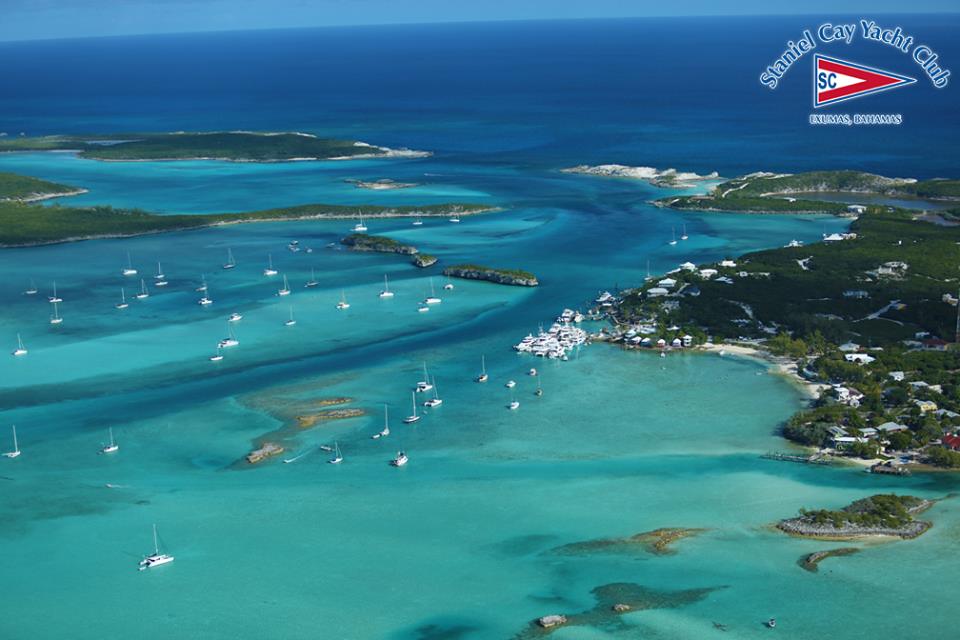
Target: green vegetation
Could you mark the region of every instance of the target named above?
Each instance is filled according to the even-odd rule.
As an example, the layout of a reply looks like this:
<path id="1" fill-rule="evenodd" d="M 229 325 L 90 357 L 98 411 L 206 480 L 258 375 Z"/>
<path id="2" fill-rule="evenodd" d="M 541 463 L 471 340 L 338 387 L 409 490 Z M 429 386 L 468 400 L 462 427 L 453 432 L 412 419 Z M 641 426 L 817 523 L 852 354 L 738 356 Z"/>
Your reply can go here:
<path id="1" fill-rule="evenodd" d="M 924 500 L 911 496 L 899 496 L 892 494 L 882 494 L 858 500 L 840 510 L 832 511 L 828 510 L 800 511 L 800 519 L 815 525 L 828 525 L 838 529 L 842 528 L 846 525 L 853 525 L 861 527 L 880 527 L 892 529 L 899 529 L 915 521 L 912 515 L 928 504 Z"/>
<path id="2" fill-rule="evenodd" d="M 47 181 L 32 177 L 10 173 L 0 172 L 0 201 L 9 200 L 29 200 L 47 196 L 72 194 L 79 190 L 74 187 L 68 186 Z"/>
<path id="3" fill-rule="evenodd" d="M 955 451 L 942 447 L 939 446 L 935 447 L 931 447 L 927 449 L 928 461 L 935 466 L 952 469 L 960 468 L 960 452 Z"/>
<path id="4" fill-rule="evenodd" d="M 386 153 L 382 148 L 366 145 L 358 145 L 355 141 L 318 138 L 310 135 L 294 133 L 213 132 L 209 133 L 146 133 L 114 134 L 102 136 L 54 136 L 35 138 L 24 137 L 0 139 L 0 151 L 61 150 L 78 150 L 82 157 L 104 160 L 161 160 L 212 159 L 265 162 L 299 159 L 320 159 Z"/>
<path id="5" fill-rule="evenodd" d="M 470 264 L 461 264 L 448 267 L 443 271 L 444 275 L 466 279 L 485 280 L 502 284 L 525 286 L 537 286 L 539 282 L 534 274 L 527 271 L 515 269 L 502 269 Z"/>
<path id="6" fill-rule="evenodd" d="M 435 255 L 419 253 L 413 257 L 412 264 L 417 267 L 422 268 L 430 267 L 438 261 L 438 259 Z"/>
<path id="7" fill-rule="evenodd" d="M 846 171 L 816 171 L 796 174 L 780 175 L 762 173 L 745 176 L 724 182 L 713 189 L 709 195 L 700 195 L 664 198 L 656 202 L 660 205 L 678 209 L 764 213 L 808 213 L 841 214 L 847 213 L 847 205 L 843 203 L 803 199 L 803 193 L 866 193 L 882 195 L 948 199 L 960 198 L 960 181 L 939 179 L 915 182 L 905 179 L 889 178 L 864 172 Z M 887 210 L 884 206 L 868 206 L 867 210 L 874 213 Z"/>
<path id="8" fill-rule="evenodd" d="M 398 253 L 408 255 L 413 255 L 419 252 L 417 248 L 411 245 L 405 245 L 393 239 L 383 236 L 377 236 L 359 233 L 355 233 L 345 237 L 340 241 L 343 245 L 347 246 L 356 251 L 369 251 L 387 253 Z"/>
<path id="9" fill-rule="evenodd" d="M 97 237 L 115 237 L 202 228 L 216 225 L 249 222 L 329 218 L 350 218 L 360 213 L 370 217 L 386 217 L 446 215 L 456 207 L 471 213 L 490 210 L 486 207 L 473 205 L 432 205 L 424 207 L 377 207 L 373 206 L 353 207 L 317 204 L 239 213 L 184 215 L 159 215 L 137 210 L 126 210 L 100 206 L 95 207 L 45 206 L 0 201 L 0 246 L 18 246 L 60 242 Z"/>

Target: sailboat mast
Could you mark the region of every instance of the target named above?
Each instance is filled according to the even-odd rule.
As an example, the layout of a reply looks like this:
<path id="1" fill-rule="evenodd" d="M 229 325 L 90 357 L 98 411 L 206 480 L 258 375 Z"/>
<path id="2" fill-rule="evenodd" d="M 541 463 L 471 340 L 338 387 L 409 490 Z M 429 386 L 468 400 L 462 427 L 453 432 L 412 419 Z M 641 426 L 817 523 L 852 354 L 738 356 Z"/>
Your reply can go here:
<path id="1" fill-rule="evenodd" d="M 17 436 L 15 425 L 12 425 L 13 440 L 14 446 L 14 452 L 18 454 L 19 450 Z"/>
<path id="2" fill-rule="evenodd" d="M 153 527 L 153 535 L 155 547 L 155 555 L 159 555 L 158 537 L 156 524 L 154 524 Z"/>

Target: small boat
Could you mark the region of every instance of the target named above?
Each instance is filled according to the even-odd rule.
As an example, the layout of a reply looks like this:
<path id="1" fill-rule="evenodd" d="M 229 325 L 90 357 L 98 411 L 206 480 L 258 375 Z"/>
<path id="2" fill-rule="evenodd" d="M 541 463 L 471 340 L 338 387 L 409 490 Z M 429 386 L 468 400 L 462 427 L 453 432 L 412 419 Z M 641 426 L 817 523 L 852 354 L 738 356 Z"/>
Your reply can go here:
<path id="1" fill-rule="evenodd" d="M 320 445 L 318 448 L 323 451 L 327 452 L 331 452 L 333 451 L 333 447 L 331 447 L 328 445 Z"/>
<path id="2" fill-rule="evenodd" d="M 666 356 L 666 355 L 665 351 L 661 351 L 659 355 L 660 358 L 665 358 Z"/>
<path id="3" fill-rule="evenodd" d="M 421 313 L 429 312 L 430 311 L 430 307 L 423 303 L 422 303 L 418 306 L 417 311 Z"/>
<path id="4" fill-rule="evenodd" d="M 227 270 L 235 268 L 236 262 L 232 253 L 232 250 L 228 248 L 227 255 L 227 262 L 222 265 L 223 269 Z"/>
<path id="5" fill-rule="evenodd" d="M 520 404 L 515 398 L 511 388 L 511 400 L 507 407 L 510 410 L 515 410 L 519 408 Z"/>
<path id="6" fill-rule="evenodd" d="M 672 230 L 672 239 L 669 243 L 669 245 L 676 245 L 677 241 L 675 233 L 675 227 L 673 227 Z"/>
<path id="7" fill-rule="evenodd" d="M 195 288 L 196 293 L 197 292 L 206 293 L 208 289 L 208 286 L 205 279 L 205 276 L 202 275 L 202 281 L 201 285 Z"/>
<path id="8" fill-rule="evenodd" d="M 235 312 L 228 317 L 228 322 L 237 322 L 243 319 L 243 315 L 239 313 Z"/>
<path id="9" fill-rule="evenodd" d="M 388 436 L 390 432 L 388 421 L 388 408 L 386 404 L 384 406 L 384 428 L 377 433 L 371 436 L 372 439 L 379 439 Z"/>
<path id="10" fill-rule="evenodd" d="M 686 240 L 690 237 L 687 234 L 685 225 L 684 223 L 682 234 L 680 238 L 682 240 Z"/>
<path id="11" fill-rule="evenodd" d="M 315 277 L 315 269 L 311 267 L 311 279 L 304 284 L 305 288 L 312 288 L 318 286 L 319 284 Z"/>
<path id="12" fill-rule="evenodd" d="M 141 279 L 141 290 L 135 295 L 136 299 L 145 299 L 149 297 L 149 293 L 147 290 L 144 279 Z"/>
<path id="13" fill-rule="evenodd" d="M 130 253 L 127 251 L 127 266 L 122 269 L 122 275 L 127 276 L 134 276 L 138 273 L 137 269 L 133 268 L 132 266 Z"/>
<path id="14" fill-rule="evenodd" d="M 17 357 L 27 355 L 28 351 L 25 347 L 22 340 L 21 336 L 18 332 L 17 337 L 18 346 L 12 353 L 12 355 Z"/>
<path id="15" fill-rule="evenodd" d="M 64 301 L 59 297 L 57 293 L 57 288 L 55 280 L 52 285 L 53 287 L 53 295 L 48 297 L 48 301 L 51 303 L 60 303 Z"/>
<path id="16" fill-rule="evenodd" d="M 442 405 L 443 400 L 439 398 L 436 383 L 434 377 L 433 384 L 434 397 L 425 401 L 423 404 L 426 407 L 436 407 Z"/>
<path id="17" fill-rule="evenodd" d="M 128 308 L 129 304 L 127 302 L 125 298 L 125 290 L 121 287 L 121 301 L 116 304 L 114 308 L 120 309 L 124 309 Z"/>
<path id="18" fill-rule="evenodd" d="M 174 557 L 170 555 L 160 553 L 158 542 L 157 529 L 155 523 L 153 526 L 153 534 L 155 547 L 154 552 L 140 561 L 139 566 L 139 570 L 141 571 L 159 566 L 165 564 L 170 563 L 174 561 Z"/>
<path id="19" fill-rule="evenodd" d="M 453 283 L 451 282 L 449 278 L 447 278 L 447 280 L 443 287 L 444 290 L 452 290 L 455 288 Z"/>
<path id="20" fill-rule="evenodd" d="M 109 444 L 103 447 L 101 451 L 102 453 L 107 454 L 117 452 L 119 449 L 119 445 L 115 442 L 113 434 L 112 427 L 109 430 Z"/>
<path id="21" fill-rule="evenodd" d="M 220 340 L 218 344 L 220 348 L 227 348 L 237 346 L 239 343 L 234 334 L 232 328 L 228 322 L 228 337 Z"/>
<path id="22" fill-rule="evenodd" d="M 434 304 L 438 304 L 442 302 L 441 298 L 436 296 L 434 287 L 433 278 L 430 278 L 430 284 L 431 292 L 430 296 L 425 298 L 424 303 L 428 305 Z"/>
<path id="23" fill-rule="evenodd" d="M 63 318 L 59 315 L 58 310 L 58 306 L 56 302 L 53 302 L 53 308 L 54 310 L 49 322 L 54 325 L 58 325 L 63 322 Z"/>
<path id="24" fill-rule="evenodd" d="M 208 295 L 204 295 L 198 300 L 198 304 L 202 306 L 207 306 L 212 304 L 213 302 L 212 298 L 208 297 Z"/>
<path id="25" fill-rule="evenodd" d="M 274 267 L 272 263 L 272 254 L 268 254 L 268 267 L 263 270 L 263 276 L 274 276 L 278 274 L 278 271 Z"/>
<path id="26" fill-rule="evenodd" d="M 345 291 L 342 290 L 341 300 L 337 303 L 336 308 L 339 310 L 344 310 L 349 308 L 350 304 L 346 300 L 345 295 Z"/>
<path id="27" fill-rule="evenodd" d="M 537 388 L 534 393 L 535 396 L 540 397 L 543 395 L 543 392 L 540 381 L 540 377 L 538 375 L 537 382 Z"/>
<path id="28" fill-rule="evenodd" d="M 417 382 L 415 389 L 416 392 L 425 392 L 433 389 L 433 384 L 431 384 L 429 375 L 427 369 L 425 361 L 423 366 L 424 372 L 424 379 Z"/>
<path id="29" fill-rule="evenodd" d="M 765 624 L 768 628 L 773 629 L 776 627 L 776 622 L 775 618 L 770 618 Z"/>
<path id="30" fill-rule="evenodd" d="M 364 225 L 362 215 L 359 215 L 359 222 L 355 224 L 352 230 L 356 233 L 362 233 L 368 230 L 367 226 Z"/>
<path id="31" fill-rule="evenodd" d="M 283 279 L 283 287 L 277 291 L 277 295 L 282 297 L 290 295 L 291 292 L 289 288 L 286 274 L 284 274 Z"/>
<path id="32" fill-rule="evenodd" d="M 395 467 L 400 467 L 404 466 L 408 463 L 409 459 L 403 451 L 399 451 L 394 459 L 391 460 L 389 464 Z"/>
<path id="33" fill-rule="evenodd" d="M 528 371 L 528 375 L 531 376 L 537 376 L 538 374 L 537 370 L 536 368 L 532 368 Z"/>
<path id="34" fill-rule="evenodd" d="M 505 387 L 513 389 L 516 386 L 516 382 L 513 380 L 509 380 L 505 383 Z"/>
<path id="35" fill-rule="evenodd" d="M 166 280 L 159 280 L 155 281 L 155 286 L 158 287 L 164 287 L 168 286 L 169 282 Z"/>
<path id="36" fill-rule="evenodd" d="M 413 222 L 412 225 L 415 226 L 422 226 L 423 224 L 422 220 L 418 215 Z"/>
<path id="37" fill-rule="evenodd" d="M 298 240 L 292 240 L 292 241 L 288 243 L 288 248 L 291 252 L 295 253 L 300 251 L 299 242 Z"/>
<path id="38" fill-rule="evenodd" d="M 394 293 L 389 290 L 387 275 L 385 273 L 384 278 L 384 288 L 379 294 L 379 298 L 390 298 L 394 297 Z"/>
<path id="39" fill-rule="evenodd" d="M 161 264 L 159 261 L 157 264 L 157 272 L 154 276 L 155 281 L 156 280 L 163 280 L 165 279 L 165 275 L 162 270 Z"/>
<path id="40" fill-rule="evenodd" d="M 452 223 L 460 223 L 461 220 L 459 215 L 460 211 L 459 212 L 459 207 L 455 207 L 452 212 L 451 216 L 448 220 Z"/>
<path id="41" fill-rule="evenodd" d="M 412 400 L 413 414 L 403 419 L 403 423 L 407 424 L 411 424 L 419 421 L 421 417 L 417 415 L 416 408 L 416 398 L 415 393 L 412 393 Z"/>
<path id="42" fill-rule="evenodd" d="M 221 347 L 218 343 L 215 354 L 209 357 L 209 361 L 218 362 L 223 360 L 223 356 L 221 352 Z"/>
<path id="43" fill-rule="evenodd" d="M 334 453 L 334 457 L 329 460 L 328 459 L 328 463 L 333 464 L 339 464 L 343 461 L 343 457 L 339 447 L 338 443 L 335 443 Z"/>
<path id="44" fill-rule="evenodd" d="M 285 326 L 293 326 L 296 324 L 296 320 L 294 318 L 292 305 L 290 308 L 290 314 L 289 319 L 284 322 Z"/>
<path id="45" fill-rule="evenodd" d="M 36 295 L 38 292 L 38 290 L 33 279 L 31 279 L 29 288 L 23 291 L 24 295 Z"/>
<path id="46" fill-rule="evenodd" d="M 2 453 L 4 457 L 12 459 L 21 456 L 21 451 L 19 448 L 15 425 L 12 425 L 13 446 L 13 450 L 8 452 Z"/>
<path id="47" fill-rule="evenodd" d="M 485 356 L 482 356 L 482 361 L 481 374 L 475 379 L 477 383 L 482 383 L 486 382 L 489 378 L 485 368 Z"/>

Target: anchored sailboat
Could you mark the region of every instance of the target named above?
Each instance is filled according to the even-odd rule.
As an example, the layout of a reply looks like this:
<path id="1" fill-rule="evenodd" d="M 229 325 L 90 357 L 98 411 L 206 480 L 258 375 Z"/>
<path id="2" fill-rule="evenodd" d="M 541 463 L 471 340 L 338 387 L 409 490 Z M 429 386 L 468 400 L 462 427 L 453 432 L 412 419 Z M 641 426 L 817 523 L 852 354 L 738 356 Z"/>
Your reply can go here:
<path id="1" fill-rule="evenodd" d="M 272 261 L 272 254 L 268 254 L 268 267 L 263 270 L 263 275 L 268 276 L 274 276 L 278 274 L 278 271 L 274 267 Z"/>
<path id="2" fill-rule="evenodd" d="M 388 420 L 388 408 L 386 404 L 384 404 L 384 426 L 382 430 L 375 434 L 370 437 L 373 439 L 377 439 L 388 436 L 390 432 Z"/>
<path id="3" fill-rule="evenodd" d="M 319 283 L 316 279 L 315 274 L 315 269 L 311 267 L 311 279 L 304 284 L 305 288 L 311 288 L 315 287 L 319 285 Z"/>
<path id="4" fill-rule="evenodd" d="M 144 299 L 150 297 L 146 287 L 144 279 L 141 279 L 141 288 L 140 292 L 135 295 L 136 299 Z"/>
<path id="5" fill-rule="evenodd" d="M 680 238 L 682 240 L 687 240 L 689 236 L 687 235 L 686 228 L 685 224 L 683 224 L 683 229 L 682 234 Z"/>
<path id="6" fill-rule="evenodd" d="M 130 252 L 127 252 L 127 264 L 122 270 L 122 274 L 125 276 L 133 276 L 137 275 L 138 271 L 134 268 L 132 266 Z"/>
<path id="7" fill-rule="evenodd" d="M 415 393 L 412 393 L 412 406 L 413 414 L 403 419 L 404 424 L 410 424 L 419 421 L 421 416 L 417 415 L 416 404 L 416 398 Z"/>
<path id="8" fill-rule="evenodd" d="M 53 304 L 53 314 L 50 319 L 50 324 L 57 325 L 63 323 L 63 318 L 59 314 L 58 310 L 58 306 L 55 301 Z"/>
<path id="9" fill-rule="evenodd" d="M 31 278 L 29 288 L 22 292 L 26 295 L 36 295 L 38 292 L 38 290 L 33 279 Z"/>
<path id="10" fill-rule="evenodd" d="M 24 345 L 20 334 L 18 332 L 17 337 L 18 346 L 12 353 L 13 356 L 25 356 L 28 352 Z"/>
<path id="11" fill-rule="evenodd" d="M 344 310 L 349 308 L 350 304 L 346 301 L 345 292 L 346 291 L 342 290 L 341 295 L 341 300 L 337 303 L 336 308 L 339 310 Z"/>
<path id="12" fill-rule="evenodd" d="M 431 390 L 433 386 L 430 381 L 430 377 L 428 373 L 426 364 L 424 361 L 423 365 L 424 375 L 424 380 L 418 381 L 415 388 L 416 392 L 425 392 Z"/>
<path id="13" fill-rule="evenodd" d="M 476 378 L 476 382 L 481 383 L 486 382 L 489 378 L 485 368 L 485 356 L 482 355 L 481 359 L 482 365 L 481 370 L 481 374 Z"/>
<path id="14" fill-rule="evenodd" d="M 153 528 L 153 535 L 155 548 L 153 553 L 145 557 L 139 564 L 139 570 L 141 571 L 172 562 L 174 561 L 174 557 L 170 555 L 160 553 L 158 542 L 158 538 L 156 525 L 154 523 Z"/>
<path id="15" fill-rule="evenodd" d="M 16 430 L 15 425 L 12 425 L 13 446 L 13 450 L 9 452 L 5 452 L 3 455 L 8 458 L 15 458 L 20 456 L 21 452 L 19 448 Z"/>
<path id="16" fill-rule="evenodd" d="M 335 442 L 334 457 L 327 461 L 331 464 L 339 464 L 343 461 L 343 457 L 340 449 L 338 443 Z"/>
<path id="17" fill-rule="evenodd" d="M 437 297 L 435 293 L 433 278 L 431 276 L 430 281 L 430 286 L 431 292 L 430 296 L 425 299 L 424 303 L 428 305 L 441 303 L 442 302 L 441 298 Z"/>
<path id="18" fill-rule="evenodd" d="M 113 434 L 112 427 L 109 427 L 109 444 L 103 447 L 101 451 L 105 454 L 113 453 L 119 451 L 119 446 L 115 442 Z"/>
<path id="19" fill-rule="evenodd" d="M 423 403 L 425 407 L 435 407 L 440 406 L 443 402 L 443 400 L 439 398 L 438 393 L 436 382 L 434 377 L 433 381 L 433 385 L 434 397 L 427 400 Z"/>
<path id="20" fill-rule="evenodd" d="M 288 296 L 291 292 L 289 288 L 286 274 L 284 274 L 283 279 L 283 287 L 278 290 L 277 295 L 282 297 L 283 296 Z"/>
<path id="21" fill-rule="evenodd" d="M 227 270 L 235 268 L 236 262 L 232 253 L 232 250 L 228 248 L 227 253 L 227 262 L 222 265 L 223 269 Z"/>
<path id="22" fill-rule="evenodd" d="M 57 293 L 57 288 L 56 281 L 53 281 L 52 285 L 53 291 L 53 295 L 48 297 L 48 301 L 51 303 L 60 303 L 64 301 L 59 297 Z"/>
<path id="23" fill-rule="evenodd" d="M 675 227 L 672 227 L 672 240 L 668 243 L 671 245 L 676 245 L 677 241 L 675 233 Z"/>
<path id="24" fill-rule="evenodd" d="M 285 326 L 293 326 L 296 324 L 296 320 L 294 318 L 293 312 L 293 308 L 291 305 L 290 310 L 290 314 L 289 319 L 284 322 Z"/>
<path id="25" fill-rule="evenodd" d="M 394 297 L 394 293 L 389 290 L 387 275 L 385 273 L 384 278 L 384 288 L 379 294 L 379 298 L 390 298 Z"/>
<path id="26" fill-rule="evenodd" d="M 121 309 L 126 309 L 129 305 L 125 298 L 125 289 L 121 287 L 121 301 L 116 304 L 114 308 Z"/>

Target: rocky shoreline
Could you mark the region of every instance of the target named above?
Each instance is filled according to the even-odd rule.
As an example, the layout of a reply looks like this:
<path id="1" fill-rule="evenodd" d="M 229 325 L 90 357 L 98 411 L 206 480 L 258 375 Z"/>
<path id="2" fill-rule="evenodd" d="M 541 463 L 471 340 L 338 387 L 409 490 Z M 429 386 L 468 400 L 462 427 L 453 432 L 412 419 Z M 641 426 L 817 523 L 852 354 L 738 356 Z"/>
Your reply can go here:
<path id="1" fill-rule="evenodd" d="M 873 496 L 855 502 L 839 511 L 833 512 L 818 511 L 808 512 L 802 511 L 799 517 L 782 520 L 776 524 L 776 528 L 792 536 L 839 540 L 852 540 L 864 538 L 889 537 L 904 539 L 913 539 L 923 534 L 933 526 L 931 522 L 915 520 L 914 517 L 930 508 L 936 502 L 907 496 Z M 900 511 L 899 515 L 884 504 L 877 505 L 879 500 L 890 501 L 898 501 Z M 880 509 L 885 511 L 881 514 L 877 514 Z M 863 522 L 866 516 L 867 522 Z"/>
<path id="2" fill-rule="evenodd" d="M 473 265 L 456 265 L 444 269 L 443 274 L 450 277 L 472 280 L 482 280 L 507 285 L 533 287 L 538 286 L 539 282 L 534 274 L 523 271 L 498 269 Z"/>
<path id="3" fill-rule="evenodd" d="M 854 554 L 859 552 L 860 548 L 850 547 L 813 552 L 802 557 L 798 561 L 798 565 L 805 570 L 814 573 L 819 572 L 819 563 L 828 558 L 833 557 L 840 557 Z"/>

